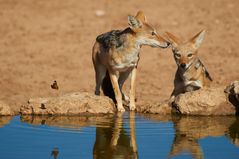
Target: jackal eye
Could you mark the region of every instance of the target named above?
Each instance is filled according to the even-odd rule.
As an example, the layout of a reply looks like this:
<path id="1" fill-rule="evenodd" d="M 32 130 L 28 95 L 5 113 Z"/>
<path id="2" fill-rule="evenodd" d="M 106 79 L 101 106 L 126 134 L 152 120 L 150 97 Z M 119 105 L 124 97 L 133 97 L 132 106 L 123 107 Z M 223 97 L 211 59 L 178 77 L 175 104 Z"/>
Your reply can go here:
<path id="1" fill-rule="evenodd" d="M 175 57 L 180 58 L 181 56 L 181 54 L 175 53 L 175 55 L 174 53 Z"/>
<path id="2" fill-rule="evenodd" d="M 186 56 L 189 57 L 189 58 L 193 56 L 193 54 L 191 53 Z"/>
<path id="3" fill-rule="evenodd" d="M 151 33 L 152 36 L 156 35 L 156 34 L 153 30 Z"/>

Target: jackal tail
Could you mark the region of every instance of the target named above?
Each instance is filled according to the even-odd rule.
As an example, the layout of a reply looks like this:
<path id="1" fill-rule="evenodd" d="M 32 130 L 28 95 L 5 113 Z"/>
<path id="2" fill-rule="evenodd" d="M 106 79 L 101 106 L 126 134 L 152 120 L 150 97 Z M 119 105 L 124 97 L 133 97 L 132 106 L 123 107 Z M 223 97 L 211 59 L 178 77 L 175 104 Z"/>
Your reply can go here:
<path id="1" fill-rule="evenodd" d="M 199 60 L 202 65 L 203 69 L 205 73 L 206 77 L 207 78 L 211 81 L 213 81 L 213 80 L 209 73 L 204 65 L 201 61 L 202 60 Z"/>
<path id="2" fill-rule="evenodd" d="M 205 73 L 207 78 L 211 81 L 213 81 L 213 80 L 208 71 L 206 70 L 208 69 L 205 69 Z"/>
<path id="3" fill-rule="evenodd" d="M 114 101 L 115 104 L 116 102 L 116 100 L 114 90 L 110 79 L 109 72 L 107 71 L 105 76 L 102 82 L 102 85 L 101 85 L 104 95 L 109 97 L 110 98 Z"/>

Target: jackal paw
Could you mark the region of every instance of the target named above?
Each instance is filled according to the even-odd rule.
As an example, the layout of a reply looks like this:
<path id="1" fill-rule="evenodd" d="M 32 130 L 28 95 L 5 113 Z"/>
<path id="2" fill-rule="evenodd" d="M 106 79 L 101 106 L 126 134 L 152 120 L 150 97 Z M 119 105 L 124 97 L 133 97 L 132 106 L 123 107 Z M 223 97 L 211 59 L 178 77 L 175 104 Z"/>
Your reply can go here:
<path id="1" fill-rule="evenodd" d="M 127 95 L 123 94 L 122 95 L 123 99 L 125 102 L 129 102 L 130 100 L 130 99 Z"/>
<path id="2" fill-rule="evenodd" d="M 171 96 L 169 100 L 168 99 L 168 104 L 171 105 L 172 105 L 175 100 L 175 96 Z"/>
<path id="3" fill-rule="evenodd" d="M 130 111 L 134 111 L 136 108 L 136 106 L 134 105 L 130 105 Z"/>
<path id="4" fill-rule="evenodd" d="M 125 112 L 125 109 L 123 107 L 119 107 L 118 110 L 118 112 Z"/>

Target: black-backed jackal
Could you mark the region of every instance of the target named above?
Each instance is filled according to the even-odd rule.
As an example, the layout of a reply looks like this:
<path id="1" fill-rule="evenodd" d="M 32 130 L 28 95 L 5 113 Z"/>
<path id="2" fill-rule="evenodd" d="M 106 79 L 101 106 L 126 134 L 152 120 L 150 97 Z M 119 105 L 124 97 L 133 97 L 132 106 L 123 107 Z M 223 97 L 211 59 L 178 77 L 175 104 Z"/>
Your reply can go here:
<path id="1" fill-rule="evenodd" d="M 129 103 L 130 110 L 135 110 L 135 86 L 136 72 L 139 59 L 139 55 L 140 49 L 142 45 L 148 45 L 152 47 L 156 47 L 167 48 L 169 44 L 166 40 L 159 36 L 154 28 L 148 23 L 144 14 L 142 11 L 139 11 L 136 16 L 128 16 L 129 27 L 123 30 L 113 30 L 109 32 L 102 34 L 97 37 L 93 48 L 92 57 L 93 62 L 95 71 L 96 83 L 95 94 L 98 95 L 100 94 L 100 88 L 102 87 L 104 94 L 112 98 L 117 104 L 117 109 L 122 112 L 125 111 L 123 106 L 122 99 L 128 100 L 128 97 L 123 94 L 122 89 L 124 83 L 127 78 L 131 73 L 131 85 L 130 92 Z"/>
<path id="2" fill-rule="evenodd" d="M 174 84 L 174 89 L 171 95 L 171 102 L 173 101 L 175 97 L 181 93 L 183 93 L 196 90 L 206 86 L 209 86 L 212 80 L 212 79 L 207 70 L 199 58 L 198 55 L 197 51 L 201 44 L 204 38 L 205 32 L 205 30 L 203 30 L 187 41 L 182 41 L 171 33 L 167 32 L 166 33 L 168 37 L 169 42 L 171 43 L 173 55 L 175 60 L 178 67 L 175 75 Z"/>

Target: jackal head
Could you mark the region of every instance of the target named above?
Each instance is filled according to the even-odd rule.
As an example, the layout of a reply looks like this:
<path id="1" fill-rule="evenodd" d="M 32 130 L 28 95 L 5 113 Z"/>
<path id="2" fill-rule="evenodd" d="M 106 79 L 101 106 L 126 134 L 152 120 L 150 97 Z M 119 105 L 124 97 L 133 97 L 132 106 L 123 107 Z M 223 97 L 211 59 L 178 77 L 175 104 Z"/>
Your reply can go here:
<path id="1" fill-rule="evenodd" d="M 183 41 L 174 35 L 168 32 L 166 32 L 168 39 L 172 47 L 172 50 L 176 63 L 180 69 L 186 70 L 194 61 L 198 59 L 197 51 L 201 44 L 204 38 L 205 34 L 205 30 L 203 30 L 197 34 L 187 41 Z"/>
<path id="2" fill-rule="evenodd" d="M 148 23 L 144 14 L 142 11 L 140 11 L 135 15 L 137 16 L 133 16 L 129 15 L 128 18 L 128 22 L 131 29 L 135 34 L 137 43 L 141 46 L 142 45 L 148 45 L 152 47 L 157 47 L 166 48 L 170 45 L 169 44 L 165 39 L 158 35 L 155 29 Z"/>

